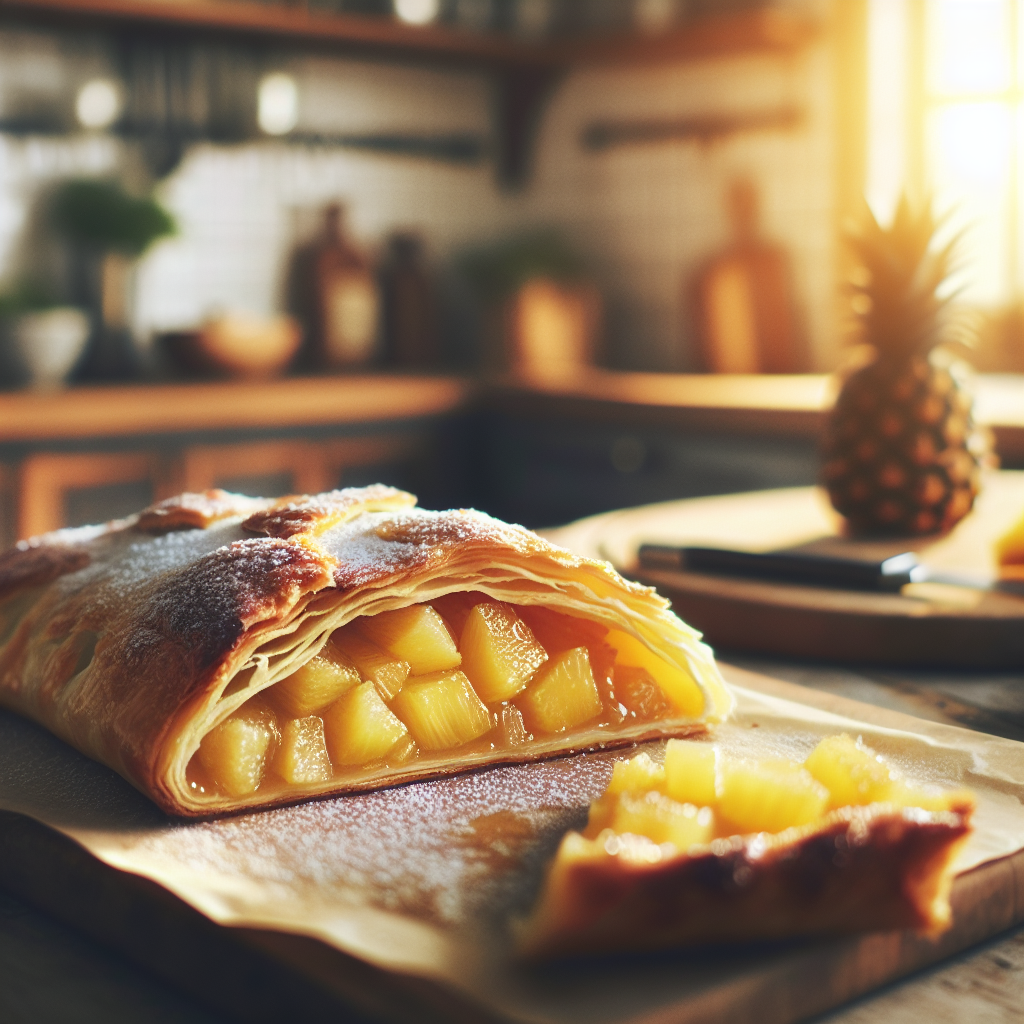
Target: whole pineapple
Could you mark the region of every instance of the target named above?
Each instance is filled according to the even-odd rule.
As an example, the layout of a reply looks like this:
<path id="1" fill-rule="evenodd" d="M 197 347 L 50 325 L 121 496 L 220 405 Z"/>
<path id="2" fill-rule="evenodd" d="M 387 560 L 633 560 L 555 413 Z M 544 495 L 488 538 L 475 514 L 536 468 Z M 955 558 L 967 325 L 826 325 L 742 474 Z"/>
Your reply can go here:
<path id="1" fill-rule="evenodd" d="M 869 212 L 863 230 L 851 240 L 864 266 L 855 286 L 853 308 L 861 323 L 863 338 L 874 350 L 874 359 L 846 377 L 823 438 L 823 479 L 834 508 L 846 517 L 855 533 L 924 534 L 947 530 L 969 512 L 980 486 L 980 466 L 986 454 L 985 436 L 974 428 L 971 397 L 962 390 L 962 366 L 938 347 L 944 342 L 948 299 L 935 294 L 949 273 L 956 240 L 932 252 L 937 223 L 928 207 L 916 212 L 903 197 L 890 227 L 884 230 Z"/>

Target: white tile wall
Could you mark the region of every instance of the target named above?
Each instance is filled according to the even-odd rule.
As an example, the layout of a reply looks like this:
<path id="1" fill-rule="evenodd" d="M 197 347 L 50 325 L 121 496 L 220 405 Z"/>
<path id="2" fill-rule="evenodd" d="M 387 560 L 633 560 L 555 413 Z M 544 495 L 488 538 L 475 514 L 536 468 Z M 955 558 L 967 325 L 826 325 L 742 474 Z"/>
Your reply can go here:
<path id="1" fill-rule="evenodd" d="M 436 260 L 445 260 L 467 245 L 537 224 L 556 224 L 591 262 L 608 302 L 608 349 L 617 365 L 658 369 L 687 369 L 692 341 L 680 303 L 682 285 L 705 258 L 729 238 L 721 199 L 732 175 L 750 174 L 762 188 L 764 233 L 791 250 L 797 297 L 819 367 L 834 362 L 831 76 L 825 44 L 793 60 L 751 57 L 659 68 L 578 71 L 562 81 L 544 115 L 531 185 L 517 194 L 500 190 L 488 162 L 470 166 L 336 149 L 305 148 L 274 142 L 235 147 L 197 146 L 162 186 L 159 195 L 180 221 L 179 237 L 158 244 L 143 260 L 137 277 L 136 326 L 141 338 L 154 330 L 191 325 L 215 309 L 273 310 L 278 305 L 287 253 L 329 199 L 348 203 L 353 234 L 371 248 L 397 226 L 421 229 Z M 491 132 L 489 84 L 484 76 L 316 57 L 282 64 L 299 78 L 302 98 L 300 127 L 329 132 Z M 708 146 L 682 141 L 587 152 L 580 145 L 581 131 L 595 118 L 675 117 L 764 108 L 781 103 L 801 103 L 809 113 L 805 129 L 796 132 L 747 134 Z M 0 279 L 12 268 L 22 212 L 37 182 L 62 174 L 102 172 L 114 166 L 125 148 L 106 140 L 20 141 L 0 138 Z"/>

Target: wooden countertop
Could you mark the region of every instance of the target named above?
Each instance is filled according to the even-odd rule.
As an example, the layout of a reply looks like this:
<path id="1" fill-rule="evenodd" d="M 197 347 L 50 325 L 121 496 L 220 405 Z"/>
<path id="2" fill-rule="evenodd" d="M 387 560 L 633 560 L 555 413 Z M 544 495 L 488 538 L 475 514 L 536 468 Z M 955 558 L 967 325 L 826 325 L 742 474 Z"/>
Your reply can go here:
<path id="1" fill-rule="evenodd" d="M 486 398 L 487 407 L 519 415 L 591 419 L 676 429 L 816 437 L 834 397 L 834 384 L 828 375 L 714 375 L 635 373 L 589 370 L 564 381 L 540 381 L 508 376 L 477 380 L 463 377 L 367 374 L 254 382 L 209 382 L 72 388 L 60 392 L 0 392 L 0 443 L 41 441 L 67 438 L 378 422 L 450 414 Z M 992 428 L 1003 459 L 1024 460 L 1024 375 L 978 375 L 976 382 L 978 421 Z"/>
<path id="2" fill-rule="evenodd" d="M 0 394 L 0 442 L 40 441 L 80 437 L 277 428 L 401 420 L 449 414 L 463 407 L 477 390 L 473 384 L 465 379 L 452 377 L 351 375 L 331 377 L 292 378 L 270 381 L 203 382 L 177 384 L 81 387 L 51 392 L 24 391 Z"/>
<path id="3" fill-rule="evenodd" d="M 572 381 L 546 382 L 504 378 L 497 382 L 499 406 L 531 409 L 539 413 L 587 417 L 681 429 L 811 437 L 818 436 L 835 396 L 834 378 L 824 374 L 786 375 L 723 375 L 632 373 L 593 370 L 574 375 Z M 977 421 L 993 430 L 999 453 L 1006 459 L 1024 460 L 1024 374 L 979 374 L 974 381 Z"/>

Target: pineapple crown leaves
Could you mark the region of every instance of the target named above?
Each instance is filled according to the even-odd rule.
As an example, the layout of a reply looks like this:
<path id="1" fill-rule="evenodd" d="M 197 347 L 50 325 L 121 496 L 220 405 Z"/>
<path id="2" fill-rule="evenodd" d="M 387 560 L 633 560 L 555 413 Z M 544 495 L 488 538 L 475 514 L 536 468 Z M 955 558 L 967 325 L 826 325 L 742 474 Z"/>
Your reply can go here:
<path id="1" fill-rule="evenodd" d="M 853 308 L 862 325 L 865 341 L 874 346 L 882 357 L 905 357 L 915 353 L 926 353 L 942 342 L 947 308 L 956 293 L 938 296 L 936 291 L 958 267 L 955 260 L 963 234 L 959 232 L 941 248 L 933 249 L 934 235 L 948 219 L 948 214 L 935 218 L 928 202 L 916 211 L 904 195 L 899 201 L 891 226 L 883 228 L 868 208 L 859 231 L 848 236 L 850 243 L 861 262 L 861 271 L 853 281 Z"/>

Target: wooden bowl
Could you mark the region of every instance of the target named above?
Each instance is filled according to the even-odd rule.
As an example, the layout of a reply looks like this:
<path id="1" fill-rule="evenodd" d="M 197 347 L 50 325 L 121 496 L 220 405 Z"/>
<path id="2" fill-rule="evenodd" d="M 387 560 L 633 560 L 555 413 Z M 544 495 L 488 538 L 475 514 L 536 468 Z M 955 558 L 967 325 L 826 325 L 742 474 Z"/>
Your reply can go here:
<path id="1" fill-rule="evenodd" d="M 197 331 L 168 332 L 160 337 L 161 346 L 181 368 L 190 375 L 244 378 L 269 378 L 283 373 L 296 354 L 302 339 L 301 328 L 293 318 L 286 316 L 264 317 L 234 313 L 211 318 Z"/>

